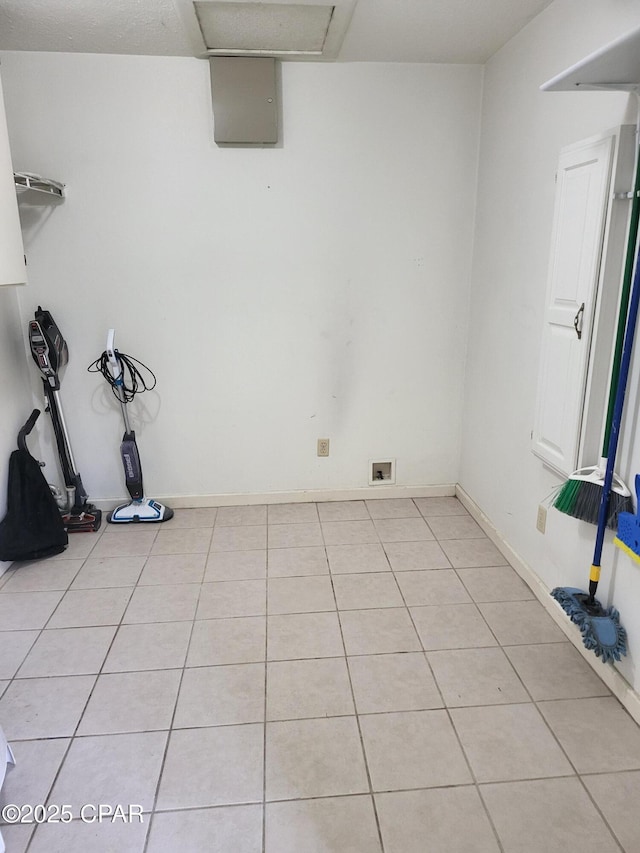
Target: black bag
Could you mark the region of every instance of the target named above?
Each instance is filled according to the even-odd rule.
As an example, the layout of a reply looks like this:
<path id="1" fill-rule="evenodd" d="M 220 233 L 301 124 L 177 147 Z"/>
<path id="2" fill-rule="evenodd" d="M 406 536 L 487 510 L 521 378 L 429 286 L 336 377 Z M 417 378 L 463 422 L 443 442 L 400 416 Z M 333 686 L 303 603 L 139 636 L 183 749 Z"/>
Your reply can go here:
<path id="1" fill-rule="evenodd" d="M 18 449 L 12 452 L 9 462 L 7 514 L 0 524 L 0 561 L 18 561 L 39 559 L 61 553 L 68 543 L 68 536 L 59 509 L 38 463 L 30 454 L 27 448 L 25 438 L 32 429 L 40 413 L 39 409 L 34 409 L 28 421 L 20 431 L 18 438 Z"/>

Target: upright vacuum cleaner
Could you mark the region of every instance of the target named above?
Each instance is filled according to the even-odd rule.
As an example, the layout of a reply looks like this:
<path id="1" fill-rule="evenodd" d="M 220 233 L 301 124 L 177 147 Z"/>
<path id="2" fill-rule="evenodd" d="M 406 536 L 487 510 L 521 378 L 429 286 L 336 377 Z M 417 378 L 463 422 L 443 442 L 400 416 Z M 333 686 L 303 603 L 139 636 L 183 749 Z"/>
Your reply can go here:
<path id="1" fill-rule="evenodd" d="M 106 351 L 87 369 L 91 372 L 100 372 L 111 387 L 113 392 L 120 404 L 125 430 L 120 448 L 126 486 L 131 498 L 130 502 L 119 506 L 107 515 L 107 521 L 111 523 L 134 523 L 163 522 L 173 517 L 173 510 L 157 501 L 144 497 L 142 471 L 134 430 L 132 430 L 127 410 L 127 404 L 133 400 L 136 394 L 155 387 L 155 376 L 152 371 L 136 359 L 124 353 L 120 353 L 115 347 L 115 330 L 111 329 L 108 333 Z M 152 377 L 153 383 L 148 385 L 136 365 L 143 367 Z"/>
<path id="2" fill-rule="evenodd" d="M 66 489 L 66 500 L 62 509 L 64 525 L 68 532 L 95 532 L 100 528 L 102 512 L 90 503 L 74 460 L 60 398 L 60 384 L 61 372 L 68 362 L 68 347 L 50 312 L 38 307 L 33 320 L 29 324 L 29 340 L 32 356 L 43 377 L 44 395 L 52 423 Z"/>

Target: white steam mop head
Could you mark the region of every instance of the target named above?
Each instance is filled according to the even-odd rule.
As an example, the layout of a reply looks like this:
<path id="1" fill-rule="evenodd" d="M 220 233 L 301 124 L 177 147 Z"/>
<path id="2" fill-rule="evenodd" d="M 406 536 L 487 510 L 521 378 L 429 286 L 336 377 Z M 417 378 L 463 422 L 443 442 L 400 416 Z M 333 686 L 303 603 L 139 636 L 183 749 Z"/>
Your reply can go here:
<path id="1" fill-rule="evenodd" d="M 118 506 L 107 517 L 108 522 L 113 523 L 127 523 L 160 522 L 169 520 L 174 514 L 172 509 L 152 499 L 143 499 Z"/>

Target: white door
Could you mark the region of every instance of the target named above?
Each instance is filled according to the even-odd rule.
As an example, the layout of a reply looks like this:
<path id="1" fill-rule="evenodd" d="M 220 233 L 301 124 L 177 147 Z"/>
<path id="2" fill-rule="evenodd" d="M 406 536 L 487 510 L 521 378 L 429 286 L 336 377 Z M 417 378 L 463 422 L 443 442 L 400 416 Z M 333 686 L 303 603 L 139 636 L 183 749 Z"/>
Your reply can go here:
<path id="1" fill-rule="evenodd" d="M 604 232 L 610 195 L 611 170 L 616 138 L 614 134 L 570 146 L 561 151 L 556 180 L 556 193 L 536 410 L 532 451 L 562 475 L 569 475 L 577 466 L 587 370 Z"/>

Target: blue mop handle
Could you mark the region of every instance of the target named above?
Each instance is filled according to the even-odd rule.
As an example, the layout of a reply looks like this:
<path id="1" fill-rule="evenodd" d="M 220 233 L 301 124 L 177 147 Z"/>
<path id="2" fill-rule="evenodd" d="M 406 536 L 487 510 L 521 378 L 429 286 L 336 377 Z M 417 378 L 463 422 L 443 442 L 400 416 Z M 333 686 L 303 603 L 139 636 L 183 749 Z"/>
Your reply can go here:
<path id="1" fill-rule="evenodd" d="M 618 444 L 627 384 L 630 366 L 640 299 L 640 248 L 638 248 L 636 258 L 632 290 L 629 307 L 620 370 L 617 386 L 607 458 L 607 463 L 599 511 L 597 531 L 589 588 L 590 598 L 594 597 L 599 579 L 601 561 L 607 518 L 608 509 L 613 479 L 615 460 Z"/>

